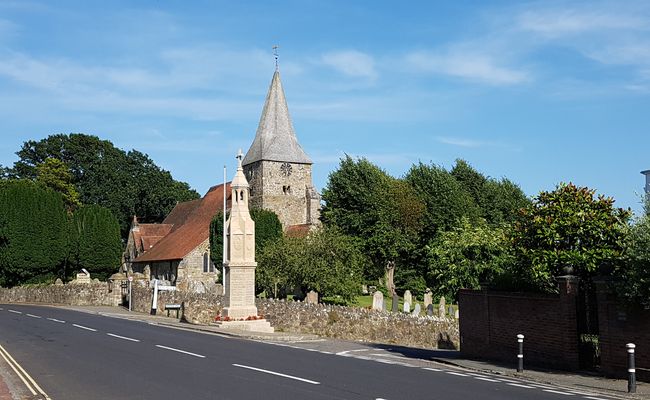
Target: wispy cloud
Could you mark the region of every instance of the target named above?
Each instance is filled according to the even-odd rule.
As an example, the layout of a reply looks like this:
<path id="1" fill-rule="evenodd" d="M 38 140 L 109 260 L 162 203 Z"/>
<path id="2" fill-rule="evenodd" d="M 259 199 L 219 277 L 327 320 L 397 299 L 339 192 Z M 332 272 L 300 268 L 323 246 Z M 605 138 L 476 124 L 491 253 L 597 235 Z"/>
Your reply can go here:
<path id="1" fill-rule="evenodd" d="M 412 52 L 406 56 L 406 64 L 416 71 L 431 73 L 439 73 L 491 85 L 511 85 L 523 83 L 531 79 L 530 74 L 524 70 L 506 66 L 499 63 L 492 54 L 477 52 L 472 50 L 458 48 L 445 52 L 423 51 Z"/>
<path id="2" fill-rule="evenodd" d="M 327 65 L 344 74 L 353 77 L 360 77 L 374 79 L 378 76 L 375 66 L 375 62 L 373 57 L 365 53 L 354 50 L 347 50 L 343 51 L 332 52 L 324 54 L 321 58 L 323 64 Z"/>
<path id="3" fill-rule="evenodd" d="M 514 151 L 521 151 L 521 148 L 518 146 L 506 143 L 495 141 L 488 141 L 465 138 L 459 137 L 441 136 L 437 136 L 436 139 L 439 143 L 460 147 L 469 148 L 489 148 L 487 147 L 506 149 Z"/>

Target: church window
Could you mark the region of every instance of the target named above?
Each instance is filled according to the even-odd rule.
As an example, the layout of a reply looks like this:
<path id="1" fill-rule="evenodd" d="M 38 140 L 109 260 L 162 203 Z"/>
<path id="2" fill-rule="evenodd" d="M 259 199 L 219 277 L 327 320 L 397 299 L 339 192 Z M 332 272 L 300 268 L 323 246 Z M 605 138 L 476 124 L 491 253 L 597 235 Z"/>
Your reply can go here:
<path id="1" fill-rule="evenodd" d="M 240 200 L 242 200 L 243 202 L 244 198 L 244 191 L 242 191 L 244 190 L 240 191 Z"/>
<path id="2" fill-rule="evenodd" d="M 283 185 L 283 194 L 287 195 L 291 194 L 291 189 L 289 185 L 285 185 L 284 187 Z"/>
<path id="3" fill-rule="evenodd" d="M 209 272 L 209 266 L 210 262 L 209 257 L 209 255 L 206 251 L 203 256 L 203 272 Z"/>
<path id="4" fill-rule="evenodd" d="M 282 174 L 283 175 L 287 177 L 291 175 L 292 171 L 292 165 L 286 162 L 282 164 L 281 163 L 280 170 Z"/>

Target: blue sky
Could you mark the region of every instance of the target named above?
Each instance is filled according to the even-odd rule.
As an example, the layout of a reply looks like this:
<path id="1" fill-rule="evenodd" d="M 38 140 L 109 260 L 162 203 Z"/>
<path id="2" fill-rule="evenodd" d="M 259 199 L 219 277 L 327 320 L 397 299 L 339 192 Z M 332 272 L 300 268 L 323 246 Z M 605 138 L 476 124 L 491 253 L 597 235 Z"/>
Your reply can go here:
<path id="1" fill-rule="evenodd" d="M 134 148 L 148 154 L 155 162 L 202 193 L 222 180 L 222 166 L 227 163 L 231 176 L 238 147 L 246 151 L 253 139 L 274 66 L 271 46 L 279 45 L 281 75 L 299 142 L 314 161 L 314 182 L 321 189 L 344 153 L 368 158 L 395 176 L 402 176 L 414 162 L 436 163 L 449 168 L 460 157 L 488 176 L 515 180 L 529 196 L 555 187 L 556 183 L 571 181 L 617 199 L 617 205 L 638 210 L 644 181 L 639 172 L 650 167 L 650 1 L 435 2 L 353 1 L 220 2 L 216 1 L 69 1 L 41 2 L 0 0 L 0 164 L 12 165 L 22 142 L 58 133 L 82 132 L 99 136 L 126 150 Z"/>

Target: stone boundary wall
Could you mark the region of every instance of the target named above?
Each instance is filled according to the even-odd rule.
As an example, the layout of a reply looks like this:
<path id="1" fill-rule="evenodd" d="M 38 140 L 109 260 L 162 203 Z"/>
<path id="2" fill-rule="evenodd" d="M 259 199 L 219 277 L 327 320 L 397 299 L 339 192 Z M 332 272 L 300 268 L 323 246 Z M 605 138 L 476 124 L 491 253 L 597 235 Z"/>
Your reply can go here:
<path id="1" fill-rule="evenodd" d="M 451 318 L 427 317 L 414 317 L 408 314 L 383 312 L 359 308 L 266 299 L 255 299 L 259 314 L 264 316 L 277 331 L 312 334 L 348 340 L 357 340 L 434 349 L 438 348 L 457 349 L 459 344 L 458 320 Z M 211 294 L 198 294 L 179 291 L 159 292 L 158 300 L 157 315 L 166 315 L 164 308 L 166 304 L 183 304 L 182 317 L 187 322 L 198 324 L 209 324 L 221 312 L 224 297 Z M 133 286 L 133 310 L 141 312 L 151 312 L 152 289 Z"/>
<path id="2" fill-rule="evenodd" d="M 0 288 L 0 302 L 7 303 L 36 303 L 59 304 L 82 306 L 115 306 L 119 305 L 120 299 L 120 292 L 113 290 L 113 286 L 108 283 L 90 283 L 86 284 L 75 284 L 5 288 Z"/>
<path id="3" fill-rule="evenodd" d="M 507 362 L 515 368 L 517 364 L 517 334 L 524 334 L 524 355 L 526 364 L 571 370 L 579 369 L 579 360 L 576 315 L 577 282 L 562 280 L 560 284 L 560 296 L 531 295 L 519 293 L 461 290 L 459 294 L 460 326 L 460 350 L 463 355 L 470 358 L 489 359 Z"/>

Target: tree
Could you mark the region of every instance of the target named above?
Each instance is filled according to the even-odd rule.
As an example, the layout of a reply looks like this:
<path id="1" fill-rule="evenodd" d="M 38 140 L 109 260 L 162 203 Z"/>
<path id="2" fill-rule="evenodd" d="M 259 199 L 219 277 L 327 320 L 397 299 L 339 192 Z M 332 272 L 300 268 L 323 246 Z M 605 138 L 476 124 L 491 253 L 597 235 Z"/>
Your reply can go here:
<path id="1" fill-rule="evenodd" d="M 70 212 L 81 205 L 79 198 L 79 194 L 72 183 L 72 176 L 66 164 L 59 160 L 54 158 L 47 158 L 44 162 L 36 167 L 37 171 L 37 182 L 50 189 L 61 194 L 67 209 Z"/>
<path id="2" fill-rule="evenodd" d="M 429 267 L 428 274 L 430 285 L 437 296 L 444 296 L 448 299 L 457 299 L 458 290 L 463 288 L 472 289 L 479 289 L 481 283 L 494 281 L 495 277 L 502 273 L 503 269 L 512 262 L 509 244 L 503 228 L 492 228 L 484 221 L 479 221 L 473 224 L 463 217 L 457 227 L 442 233 L 427 247 Z"/>
<path id="3" fill-rule="evenodd" d="M 359 291 L 362 280 L 363 265 L 367 260 L 353 239 L 342 234 L 334 229 L 324 228 L 311 233 L 306 237 L 297 238 L 293 237 L 283 237 L 269 242 L 264 248 L 258 258 L 258 266 L 256 272 L 256 281 L 259 291 L 265 291 L 268 296 L 283 297 L 294 287 L 299 287 L 304 291 L 314 290 L 324 297 L 338 297 L 345 303 L 352 301 Z"/>
<path id="4" fill-rule="evenodd" d="M 325 225 L 336 228 L 346 235 L 354 238 L 372 261 L 363 273 L 367 280 L 372 280 L 384 277 L 389 292 L 394 292 L 395 288 L 393 281 L 396 266 L 408 251 L 412 249 L 422 226 L 421 221 L 425 206 L 408 183 L 394 178 L 364 158 L 356 160 L 347 155 L 341 161 L 338 169 L 330 174 L 328 182 L 323 192 L 323 199 L 326 204 L 321 213 L 321 217 Z"/>
<path id="5" fill-rule="evenodd" d="M 20 181 L 10 180 L 0 182 L 0 286 L 11 286 L 26 282 L 53 278 L 63 264 L 68 251 L 68 220 L 61 195 L 29 181 Z"/>
<path id="6" fill-rule="evenodd" d="M 513 227 L 512 237 L 515 254 L 517 261 L 509 272 L 518 286 L 549 292 L 556 291 L 554 277 L 569 273 L 579 276 L 587 282 L 602 269 L 611 269 L 621 257 L 628 222 L 632 211 L 614 207 L 614 200 L 600 195 L 595 199 L 595 191 L 586 187 L 578 187 L 570 183 L 558 185 L 554 191 L 540 193 L 529 207 L 523 209 L 520 217 Z"/>
<path id="7" fill-rule="evenodd" d="M 97 205 L 84 205 L 75 211 L 72 218 L 71 245 L 70 260 L 78 271 L 83 267 L 100 279 L 104 280 L 119 269 L 122 248 L 119 225 L 117 220 L 109 210 Z"/>
<path id="8" fill-rule="evenodd" d="M 177 202 L 195 199 L 200 196 L 185 183 L 174 181 L 170 173 L 161 169 L 146 155 L 134 150 L 127 152 L 117 148 L 110 142 L 97 137 L 83 134 L 57 134 L 38 141 L 27 141 L 17 153 L 19 159 L 10 171 L 12 178 L 37 179 L 37 167 L 50 158 L 58 159 L 67 165 L 72 176 L 72 182 L 78 191 L 82 204 L 97 204 L 108 208 L 118 218 L 123 238 L 127 235 L 133 215 L 138 215 L 141 222 L 161 222 Z"/>
<path id="9" fill-rule="evenodd" d="M 625 246 L 625 251 L 623 262 L 618 264 L 613 274 L 616 279 L 615 286 L 618 296 L 635 306 L 641 305 L 647 309 L 650 308 L 650 220 L 649 215 L 645 215 L 633 225 L 632 225 L 626 239 Z"/>

